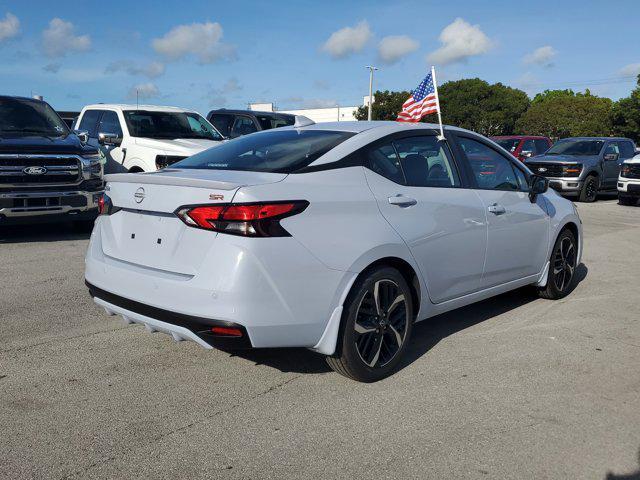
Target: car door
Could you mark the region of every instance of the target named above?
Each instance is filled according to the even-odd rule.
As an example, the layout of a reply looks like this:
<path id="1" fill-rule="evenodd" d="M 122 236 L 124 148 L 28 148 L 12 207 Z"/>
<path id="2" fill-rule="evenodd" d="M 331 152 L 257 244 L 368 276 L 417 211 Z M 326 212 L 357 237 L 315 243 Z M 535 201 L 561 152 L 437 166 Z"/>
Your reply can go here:
<path id="1" fill-rule="evenodd" d="M 534 203 L 529 200 L 527 173 L 519 164 L 501 153 L 478 136 L 460 133 L 456 135 L 458 145 L 470 170 L 475 191 L 482 201 L 487 216 L 488 238 L 486 261 L 481 284 L 482 288 L 488 288 L 540 273 L 546 263 L 549 240 L 549 218 L 543 196 L 539 195 Z"/>
<path id="2" fill-rule="evenodd" d="M 105 110 L 100 119 L 97 130 L 98 134 L 105 133 L 115 134 L 121 141 L 123 138 L 123 130 L 118 115 L 115 111 Z M 100 145 L 100 146 L 108 160 L 121 164 L 124 160 L 124 145 L 120 144 L 121 145 Z"/>
<path id="3" fill-rule="evenodd" d="M 377 142 L 365 150 L 365 175 L 382 214 L 404 240 L 417 263 L 426 282 L 430 298 L 433 303 L 438 303 L 477 291 L 480 287 L 486 248 L 486 217 L 483 206 L 478 197 L 472 190 L 465 188 L 458 168 L 446 143 L 438 141 L 437 136 L 420 132 Z"/>
<path id="4" fill-rule="evenodd" d="M 214 126 L 224 137 L 229 138 L 232 125 L 233 125 L 234 116 L 229 114 L 210 113 L 209 120 Z"/>
<path id="5" fill-rule="evenodd" d="M 616 141 L 609 141 L 606 146 L 603 152 L 602 161 L 604 178 L 602 184 L 606 188 L 613 188 L 617 181 L 619 175 L 620 167 L 622 160 L 620 142 Z"/>
<path id="6" fill-rule="evenodd" d="M 80 119 L 78 130 L 83 130 L 88 132 L 89 136 L 88 144 L 95 147 L 95 148 L 99 148 L 99 145 L 97 141 L 97 126 L 103 110 L 89 109 L 85 110 Z"/>

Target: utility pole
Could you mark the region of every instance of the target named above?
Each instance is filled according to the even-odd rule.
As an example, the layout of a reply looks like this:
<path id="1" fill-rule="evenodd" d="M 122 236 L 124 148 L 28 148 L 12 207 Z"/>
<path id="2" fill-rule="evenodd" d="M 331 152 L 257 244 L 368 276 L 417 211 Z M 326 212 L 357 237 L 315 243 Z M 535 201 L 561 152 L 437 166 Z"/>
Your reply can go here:
<path id="1" fill-rule="evenodd" d="M 373 94 L 372 90 L 373 84 L 373 72 L 379 68 L 369 65 L 364 68 L 368 68 L 370 70 L 369 89 L 369 95 L 368 116 L 368 121 L 372 121 L 372 114 Z"/>

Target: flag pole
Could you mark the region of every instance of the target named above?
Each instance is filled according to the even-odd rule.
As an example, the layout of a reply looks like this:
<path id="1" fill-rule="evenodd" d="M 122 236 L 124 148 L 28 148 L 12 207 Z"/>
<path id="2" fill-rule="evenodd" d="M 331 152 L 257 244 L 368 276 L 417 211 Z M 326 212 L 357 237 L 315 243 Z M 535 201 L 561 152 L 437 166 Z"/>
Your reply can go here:
<path id="1" fill-rule="evenodd" d="M 437 86 L 436 75 L 434 66 L 432 66 L 431 69 L 432 76 L 434 88 L 434 91 L 436 99 L 436 103 L 438 119 L 440 127 L 440 135 L 438 138 L 440 141 L 445 140 L 440 107 L 438 91 Z"/>

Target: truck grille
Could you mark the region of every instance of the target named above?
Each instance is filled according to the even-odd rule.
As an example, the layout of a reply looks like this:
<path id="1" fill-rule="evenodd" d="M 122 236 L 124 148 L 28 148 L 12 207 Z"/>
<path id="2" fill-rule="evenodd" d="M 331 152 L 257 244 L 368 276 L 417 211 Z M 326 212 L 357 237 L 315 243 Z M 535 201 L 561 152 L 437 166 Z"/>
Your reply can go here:
<path id="1" fill-rule="evenodd" d="M 539 163 L 525 162 L 526 166 L 534 173 L 546 177 L 563 177 L 563 172 L 562 165 L 558 164 Z"/>
<path id="2" fill-rule="evenodd" d="M 17 185 L 73 184 L 80 181 L 82 170 L 79 158 L 74 156 L 19 155 L 0 155 L 0 186 Z"/>
<path id="3" fill-rule="evenodd" d="M 622 175 L 624 179 L 625 178 L 640 179 L 640 164 L 625 164 L 625 170 L 628 170 Z"/>

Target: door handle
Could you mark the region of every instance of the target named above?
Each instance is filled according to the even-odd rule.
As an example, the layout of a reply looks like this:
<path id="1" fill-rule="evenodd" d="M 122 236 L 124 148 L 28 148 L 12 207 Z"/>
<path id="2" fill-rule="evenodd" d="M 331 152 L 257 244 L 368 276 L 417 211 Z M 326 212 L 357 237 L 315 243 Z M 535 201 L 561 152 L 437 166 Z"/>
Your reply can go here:
<path id="1" fill-rule="evenodd" d="M 496 203 L 494 203 L 488 207 L 488 211 L 496 215 L 501 215 L 505 213 L 506 213 L 506 211 L 505 207 Z"/>
<path id="2" fill-rule="evenodd" d="M 411 206 L 417 204 L 417 200 L 413 198 L 404 196 L 404 195 L 399 194 L 395 196 L 388 197 L 389 204 L 398 206 L 405 207 Z"/>

